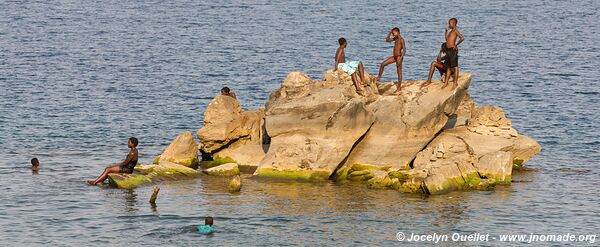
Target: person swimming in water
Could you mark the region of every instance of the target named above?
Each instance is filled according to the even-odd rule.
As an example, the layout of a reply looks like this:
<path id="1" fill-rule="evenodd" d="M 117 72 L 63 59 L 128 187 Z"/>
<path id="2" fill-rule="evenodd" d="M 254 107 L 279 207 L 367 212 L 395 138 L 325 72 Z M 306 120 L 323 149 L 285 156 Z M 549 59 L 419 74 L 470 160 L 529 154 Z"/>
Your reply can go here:
<path id="1" fill-rule="evenodd" d="M 130 137 L 128 141 L 128 147 L 131 149 L 124 161 L 113 166 L 107 167 L 100 176 L 96 179 L 87 181 L 88 185 L 95 185 L 103 181 L 107 178 L 109 173 L 125 173 L 130 174 L 134 172 L 134 168 L 137 164 L 138 160 L 138 151 L 136 148 L 138 144 L 138 139 L 134 137 Z"/>
<path id="2" fill-rule="evenodd" d="M 202 234 L 210 234 L 214 232 L 215 230 L 213 227 L 213 217 L 208 216 L 208 217 L 205 218 L 205 225 L 197 227 L 198 232 Z"/>
<path id="3" fill-rule="evenodd" d="M 34 158 L 31 159 L 31 164 L 32 164 L 31 168 L 32 172 L 37 173 L 39 170 L 39 166 L 40 164 L 38 159 L 34 157 Z"/>

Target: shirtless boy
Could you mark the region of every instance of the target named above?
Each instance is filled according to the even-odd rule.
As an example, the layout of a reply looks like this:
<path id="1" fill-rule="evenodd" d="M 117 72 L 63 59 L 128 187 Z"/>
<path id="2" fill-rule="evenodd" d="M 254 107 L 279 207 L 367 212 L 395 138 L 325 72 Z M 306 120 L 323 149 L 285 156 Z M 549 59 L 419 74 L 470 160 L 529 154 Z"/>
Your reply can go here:
<path id="1" fill-rule="evenodd" d="M 342 37 L 338 39 L 339 47 L 337 50 L 335 58 L 335 64 L 334 71 L 341 70 L 345 72 L 350 75 L 355 86 L 356 90 L 358 94 L 364 96 L 363 92 L 362 87 L 366 82 L 364 78 L 364 70 L 362 62 L 358 61 L 350 61 L 346 62 L 344 49 L 347 47 L 347 43 L 346 39 Z M 358 75 L 356 73 L 358 70 Z"/>
<path id="2" fill-rule="evenodd" d="M 435 69 L 438 69 L 439 72 L 442 80 L 446 77 L 443 75 L 445 75 L 447 71 L 447 69 L 445 65 L 446 57 L 446 49 L 447 51 L 446 43 L 442 43 L 441 47 L 438 53 L 436 60 L 431 63 L 428 76 L 426 82 L 421 85 L 422 88 L 430 85 L 432 81 L 432 79 Z"/>
<path id="3" fill-rule="evenodd" d="M 442 89 L 447 88 L 451 73 L 454 75 L 454 83 L 452 89 L 456 89 L 458 86 L 458 79 L 459 75 L 458 68 L 458 46 L 464 41 L 464 37 L 456 27 L 457 23 L 457 18 L 451 18 L 448 23 L 448 25 L 445 29 L 445 37 L 447 49 L 446 53 L 445 66 L 447 70 L 442 88 Z M 457 43 L 456 40 L 457 36 L 459 38 Z"/>
<path id="4" fill-rule="evenodd" d="M 393 56 L 387 59 L 381 63 L 378 76 L 376 81 L 379 82 L 384 71 L 384 67 L 395 62 L 397 70 L 398 78 L 397 88 L 394 93 L 396 94 L 400 92 L 402 88 L 401 89 L 402 75 L 402 64 L 404 56 L 406 52 L 406 48 L 405 43 L 403 38 L 400 34 L 400 31 L 398 27 L 394 27 L 388 34 L 386 38 L 386 42 L 390 42 L 394 41 Z"/>

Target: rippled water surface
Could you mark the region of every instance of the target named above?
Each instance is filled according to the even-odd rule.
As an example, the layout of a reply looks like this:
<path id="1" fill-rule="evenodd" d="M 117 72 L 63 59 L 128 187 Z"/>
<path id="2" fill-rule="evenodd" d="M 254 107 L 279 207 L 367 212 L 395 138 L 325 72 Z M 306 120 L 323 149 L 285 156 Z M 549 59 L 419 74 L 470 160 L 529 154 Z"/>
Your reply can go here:
<path id="1" fill-rule="evenodd" d="M 600 117 L 599 51 L 599 1 L 421 1 L 405 2 L 383 1 L 213 1 L 1 1 L 0 8 L 0 245 L 150 245 L 258 245 L 281 244 L 312 245 L 395 245 L 395 232 L 418 233 L 552 233 L 597 234 L 600 227 L 599 121 Z M 391 46 L 383 40 L 390 27 L 399 26 L 408 46 L 404 69 L 406 79 L 425 79 L 429 62 L 435 57 L 447 18 L 456 16 L 466 40 L 461 46 L 461 69 L 474 74 L 470 92 L 478 105 L 501 105 L 519 132 L 537 138 L 544 150 L 528 164 L 537 171 L 516 173 L 513 185 L 493 191 L 457 193 L 427 197 L 401 194 L 393 191 L 377 191 L 349 185 L 269 182 L 246 178 L 241 195 L 227 194 L 224 179 L 207 177 L 163 184 L 156 208 L 149 206 L 150 186 L 129 191 L 85 186 L 84 181 L 97 175 L 106 165 L 120 161 L 127 152 L 126 141 L 129 136 L 139 137 L 141 161 L 147 163 L 180 132 L 200 129 L 204 108 L 224 84 L 234 89 L 245 109 L 259 108 L 290 70 L 301 70 L 318 79 L 332 65 L 338 36 L 348 38 L 347 57 L 362 59 L 366 70 L 375 75 L 379 63 L 391 53 Z M 199 236 L 190 229 L 208 215 L 215 216 L 217 233 L 209 237 Z M 27 169 L 32 156 L 40 158 L 42 170 L 35 176 Z M 383 79 L 394 80 L 395 74 L 390 66 Z"/>

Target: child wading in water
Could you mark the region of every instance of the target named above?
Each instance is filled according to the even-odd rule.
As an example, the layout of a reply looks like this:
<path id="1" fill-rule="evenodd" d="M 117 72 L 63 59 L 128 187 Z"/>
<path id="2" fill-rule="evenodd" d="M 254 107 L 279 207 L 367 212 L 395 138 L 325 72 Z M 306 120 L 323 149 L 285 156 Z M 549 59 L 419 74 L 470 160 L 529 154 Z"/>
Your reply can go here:
<path id="1" fill-rule="evenodd" d="M 400 31 L 398 27 L 394 27 L 390 32 L 386 38 L 386 42 L 390 42 L 394 41 L 393 56 L 387 59 L 381 63 L 378 76 L 377 78 L 377 82 L 380 82 L 382 74 L 383 74 L 385 66 L 386 66 L 395 62 L 397 70 L 398 78 L 397 88 L 394 94 L 398 94 L 401 90 L 402 74 L 402 64 L 404 56 L 406 52 L 406 48 L 405 43 L 403 38 L 400 34 Z"/>
<path id="2" fill-rule="evenodd" d="M 130 174 L 134 172 L 134 168 L 137 164 L 138 160 L 138 152 L 136 148 L 138 144 L 138 140 L 134 137 L 130 137 L 128 141 L 128 147 L 131 149 L 124 161 L 113 166 L 108 166 L 110 167 L 105 168 L 104 172 L 95 180 L 89 180 L 87 184 L 94 185 L 103 181 L 107 178 L 109 173 L 126 173 Z"/>
<path id="3" fill-rule="evenodd" d="M 344 49 L 347 47 L 347 43 L 346 39 L 342 37 L 338 39 L 339 47 L 337 50 L 335 58 L 335 64 L 334 71 L 341 70 L 345 72 L 350 75 L 355 86 L 356 90 L 358 94 L 364 96 L 362 88 L 366 82 L 364 78 L 364 70 L 362 62 L 358 61 L 346 61 Z M 355 73 L 358 72 L 358 75 Z"/>
<path id="4" fill-rule="evenodd" d="M 210 234 L 214 232 L 216 230 L 212 227 L 213 225 L 213 218 L 209 216 L 205 218 L 205 225 L 197 227 L 198 232 L 202 234 Z"/>

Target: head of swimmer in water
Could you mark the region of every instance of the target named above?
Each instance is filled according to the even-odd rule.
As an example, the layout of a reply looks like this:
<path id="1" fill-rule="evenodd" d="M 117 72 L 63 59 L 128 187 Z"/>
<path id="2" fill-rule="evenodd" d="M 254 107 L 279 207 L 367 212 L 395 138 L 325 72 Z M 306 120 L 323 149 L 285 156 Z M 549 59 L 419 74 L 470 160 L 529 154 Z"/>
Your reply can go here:
<path id="1" fill-rule="evenodd" d="M 205 225 L 207 225 L 212 226 L 213 224 L 213 217 L 208 216 L 208 217 L 205 218 Z"/>
<path id="2" fill-rule="evenodd" d="M 134 137 L 130 137 L 128 140 L 128 147 L 131 148 L 137 147 L 138 143 L 138 139 Z"/>
<path id="3" fill-rule="evenodd" d="M 38 171 L 39 165 L 39 160 L 36 158 L 32 158 L 31 161 L 32 166 L 32 170 L 36 171 L 37 169 Z"/>

